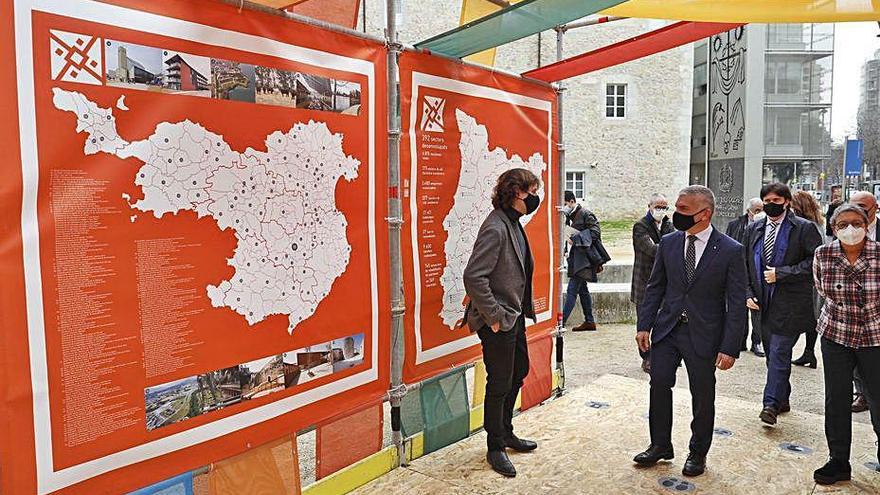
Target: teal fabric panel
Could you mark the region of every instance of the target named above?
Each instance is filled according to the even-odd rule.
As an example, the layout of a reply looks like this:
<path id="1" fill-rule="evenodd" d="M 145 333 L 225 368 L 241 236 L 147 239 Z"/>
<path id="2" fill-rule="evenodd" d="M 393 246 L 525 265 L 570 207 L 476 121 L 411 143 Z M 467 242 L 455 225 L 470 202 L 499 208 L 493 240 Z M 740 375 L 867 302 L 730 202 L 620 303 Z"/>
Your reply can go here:
<path id="1" fill-rule="evenodd" d="M 467 388 L 464 369 L 456 372 L 427 381 L 422 386 L 420 391 L 421 405 L 424 424 L 424 451 L 425 455 L 468 437 L 470 417 Z"/>

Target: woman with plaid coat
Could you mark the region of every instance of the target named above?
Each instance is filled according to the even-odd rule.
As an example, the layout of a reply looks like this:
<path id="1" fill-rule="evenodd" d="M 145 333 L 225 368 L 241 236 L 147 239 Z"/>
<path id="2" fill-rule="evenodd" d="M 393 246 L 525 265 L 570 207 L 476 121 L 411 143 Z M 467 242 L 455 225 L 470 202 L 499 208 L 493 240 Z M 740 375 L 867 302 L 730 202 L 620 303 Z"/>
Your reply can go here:
<path id="1" fill-rule="evenodd" d="M 858 206 L 844 205 L 836 209 L 830 222 L 838 240 L 817 248 L 813 265 L 815 286 L 818 292 L 825 300 L 818 322 L 817 331 L 821 337 L 826 395 L 825 427 L 830 456 L 828 463 L 813 474 L 818 484 L 830 484 L 851 479 L 850 454 L 852 430 L 851 398 L 853 373 L 857 369 L 863 378 L 875 432 L 880 439 L 880 337 L 880 244 L 867 238 L 868 219 L 866 213 Z"/>

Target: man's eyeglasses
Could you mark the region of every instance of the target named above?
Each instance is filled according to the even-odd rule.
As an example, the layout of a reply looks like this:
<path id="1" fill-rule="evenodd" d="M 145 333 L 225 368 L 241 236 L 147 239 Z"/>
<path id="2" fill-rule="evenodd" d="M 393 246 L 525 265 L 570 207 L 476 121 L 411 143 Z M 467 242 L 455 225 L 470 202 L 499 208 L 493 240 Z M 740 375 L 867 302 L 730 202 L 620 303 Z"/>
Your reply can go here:
<path id="1" fill-rule="evenodd" d="M 856 221 L 852 222 L 839 222 L 834 225 L 837 230 L 843 230 L 850 226 L 851 226 L 857 229 L 866 227 L 865 226 L 864 222 L 860 221 Z"/>
<path id="2" fill-rule="evenodd" d="M 656 206 L 652 209 L 667 211 L 669 210 L 668 206 Z"/>

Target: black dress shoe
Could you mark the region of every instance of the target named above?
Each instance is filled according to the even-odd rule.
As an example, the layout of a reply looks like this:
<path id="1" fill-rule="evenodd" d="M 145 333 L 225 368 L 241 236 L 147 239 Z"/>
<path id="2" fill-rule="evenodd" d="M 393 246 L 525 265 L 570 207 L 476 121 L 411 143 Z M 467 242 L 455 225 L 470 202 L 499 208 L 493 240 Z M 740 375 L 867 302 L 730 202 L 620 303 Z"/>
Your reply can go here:
<path id="1" fill-rule="evenodd" d="M 805 352 L 801 357 L 797 359 L 792 361 L 792 364 L 798 366 L 802 366 L 814 369 L 818 368 L 817 367 L 817 359 L 815 354 Z"/>
<path id="2" fill-rule="evenodd" d="M 642 466 L 652 466 L 661 460 L 670 460 L 674 459 L 674 452 L 672 446 L 663 447 L 654 445 L 651 445 L 647 450 L 635 456 L 633 460 L 636 463 Z"/>
<path id="3" fill-rule="evenodd" d="M 755 356 L 760 357 L 766 357 L 766 354 L 761 344 L 756 344 L 752 346 L 751 351 Z"/>
<path id="4" fill-rule="evenodd" d="M 706 462 L 706 456 L 690 453 L 684 465 L 682 472 L 684 476 L 692 477 L 701 475 L 705 472 Z"/>
<path id="5" fill-rule="evenodd" d="M 831 485 L 839 481 L 847 481 L 851 479 L 851 467 L 849 462 L 838 461 L 832 457 L 824 466 L 814 471 L 814 480 L 821 485 Z"/>
<path id="6" fill-rule="evenodd" d="M 506 446 L 511 449 L 517 452 L 528 452 L 537 449 L 538 445 L 536 442 L 528 440 L 521 439 L 515 436 L 513 436 L 504 441 Z"/>
<path id="7" fill-rule="evenodd" d="M 787 413 L 791 411 L 791 406 L 789 402 L 785 402 L 787 403 L 782 404 L 779 410 L 779 414 L 786 413 Z"/>
<path id="8" fill-rule="evenodd" d="M 774 425 L 777 423 L 777 419 L 779 412 L 778 410 L 772 407 L 765 407 L 762 411 L 759 416 L 760 420 L 766 424 L 770 425 Z"/>
<path id="9" fill-rule="evenodd" d="M 487 453 L 487 461 L 494 471 L 506 477 L 516 477 L 516 470 L 512 463 L 509 459 L 505 451 L 501 450 L 492 450 Z"/>

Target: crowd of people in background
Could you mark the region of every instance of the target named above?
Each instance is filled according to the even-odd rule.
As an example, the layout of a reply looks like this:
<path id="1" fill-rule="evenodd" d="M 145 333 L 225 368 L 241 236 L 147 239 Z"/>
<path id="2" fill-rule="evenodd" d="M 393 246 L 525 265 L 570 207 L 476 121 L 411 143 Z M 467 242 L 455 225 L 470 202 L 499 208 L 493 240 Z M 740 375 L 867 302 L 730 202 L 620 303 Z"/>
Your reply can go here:
<path id="1" fill-rule="evenodd" d="M 816 483 L 829 484 L 851 479 L 850 454 L 853 412 L 870 410 L 874 432 L 880 440 L 880 245 L 876 226 L 878 205 L 872 193 L 856 192 L 846 204 L 837 193 L 824 216 L 816 199 L 806 191 L 793 192 L 786 184 L 772 183 L 761 188 L 760 197 L 749 200 L 745 213 L 728 224 L 723 234 L 712 226 L 716 210 L 714 193 L 704 186 L 689 186 L 678 193 L 673 210 L 664 194 L 654 194 L 647 200 L 647 213 L 632 226 L 634 256 L 630 301 L 637 306 L 636 340 L 645 373 L 650 373 L 649 447 L 632 459 L 644 467 L 674 458 L 672 397 L 678 369 L 684 363 L 691 392 L 693 409 L 692 434 L 682 472 L 686 476 L 698 476 L 704 473 L 714 431 L 716 370 L 729 370 L 745 350 L 765 359 L 767 369 L 759 421 L 774 426 L 791 408 L 791 366 L 818 367 L 815 345 L 820 342 L 825 380 L 825 432 L 830 454 L 828 462 L 813 473 Z M 464 319 L 481 340 L 488 376 L 484 412 L 488 464 L 503 476 L 517 475 L 505 449 L 523 452 L 537 449 L 537 443 L 516 437 L 511 421 L 516 395 L 530 369 L 524 319 L 535 319 L 531 290 L 533 262 L 527 236 L 519 219 L 538 210 L 538 178 L 525 169 L 514 169 L 499 176 L 493 198 L 494 209 L 481 227 L 463 278 L 469 300 Z M 570 233 L 566 247 L 568 286 L 563 306 L 563 325 L 567 323 L 579 297 L 585 319 L 573 331 L 597 330 L 589 283 L 595 283 L 611 258 L 602 243 L 601 225 L 595 214 L 580 205 L 572 192 L 566 190 L 562 210 Z M 806 340 L 803 355 L 793 360 L 793 350 L 802 333 Z"/>

